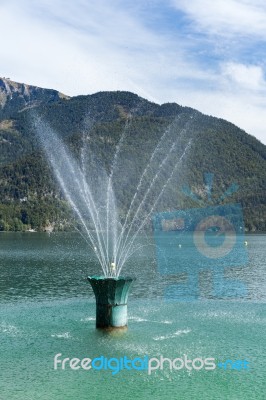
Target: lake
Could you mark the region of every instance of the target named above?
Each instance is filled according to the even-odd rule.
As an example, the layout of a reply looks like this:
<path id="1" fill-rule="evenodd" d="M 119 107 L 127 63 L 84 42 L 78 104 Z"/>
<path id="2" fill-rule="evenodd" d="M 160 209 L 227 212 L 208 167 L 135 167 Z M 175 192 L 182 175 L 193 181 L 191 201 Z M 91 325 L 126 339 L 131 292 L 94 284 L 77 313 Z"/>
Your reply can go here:
<path id="1" fill-rule="evenodd" d="M 1 362 L 0 400 L 21 400 L 126 399 L 209 399 L 264 400 L 266 395 L 266 371 L 265 356 L 266 334 L 266 235 L 246 235 L 248 260 L 246 266 L 225 268 L 224 279 L 244 283 L 246 290 L 245 295 L 238 298 L 216 297 L 212 289 L 212 270 L 199 270 L 199 297 L 194 301 L 179 301 L 164 294 L 171 285 L 185 284 L 186 278 L 184 271 L 178 275 L 160 275 L 152 235 L 140 238 L 146 246 L 128 264 L 122 274 L 135 276 L 128 302 L 129 324 L 128 331 L 107 333 L 95 330 L 95 304 L 93 292 L 86 279 L 87 275 L 100 274 L 100 269 L 82 238 L 77 233 L 0 233 L 0 328 Z M 163 368 L 152 371 L 150 376 L 146 370 L 122 370 L 115 374 L 110 370 L 88 370 L 54 369 L 54 355 L 61 353 L 61 358 L 127 357 L 131 359 L 149 357 L 182 358 L 214 358 L 217 366 L 214 370 L 184 368 L 170 371 L 167 361 Z M 248 362 L 248 368 L 233 368 L 226 360 Z"/>

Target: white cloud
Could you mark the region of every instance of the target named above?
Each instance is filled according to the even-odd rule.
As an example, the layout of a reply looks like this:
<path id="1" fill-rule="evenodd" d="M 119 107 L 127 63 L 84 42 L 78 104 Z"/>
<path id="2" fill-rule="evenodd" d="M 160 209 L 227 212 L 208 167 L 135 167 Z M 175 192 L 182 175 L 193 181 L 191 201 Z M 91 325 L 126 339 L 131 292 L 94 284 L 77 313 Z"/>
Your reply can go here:
<path id="1" fill-rule="evenodd" d="M 234 90 L 236 85 L 241 88 L 252 90 L 256 90 L 260 91 L 266 89 L 266 83 L 264 79 L 264 75 L 263 70 L 260 66 L 239 64 L 241 63 L 226 62 L 222 66 L 222 74 L 228 81 L 230 85 L 234 84 Z"/>
<path id="2" fill-rule="evenodd" d="M 199 109 L 203 112 L 227 119 L 258 138 L 266 144 L 266 118 L 265 114 L 266 100 L 265 61 L 261 54 L 263 54 L 262 46 L 265 46 L 266 32 L 266 4 L 264 0 L 193 0 L 189 1 L 183 0 L 172 0 L 171 4 L 185 15 L 193 38 L 200 34 L 202 41 L 202 48 L 207 47 L 206 54 L 210 56 L 211 63 L 213 64 L 211 90 L 206 83 L 204 90 L 196 87 L 192 96 L 188 96 L 185 92 L 182 96 L 190 105 Z M 218 60 L 213 63 L 213 56 Z"/>
<path id="3" fill-rule="evenodd" d="M 0 27 L 0 34 L 8 33 L 6 42 L 2 46 L 1 70 L 7 70 L 6 74 L 15 79 L 26 79 L 30 82 L 45 86 L 50 86 L 50 82 L 68 94 L 81 94 L 102 90 L 115 90 L 119 89 L 132 90 L 136 88 L 142 88 L 141 92 L 149 94 L 149 87 L 165 84 L 171 79 L 206 79 L 207 73 L 199 70 L 185 60 L 185 51 L 180 43 L 176 46 L 176 40 L 166 38 L 147 28 L 125 9 L 123 10 L 120 2 L 102 2 L 78 0 L 74 3 L 61 1 L 41 0 L 35 9 L 30 1 L 19 2 L 15 0 L 0 8 L 2 20 Z M 16 19 L 16 25 L 14 30 L 14 15 L 21 17 Z M 160 95 L 152 97 L 160 101 Z"/>
<path id="4" fill-rule="evenodd" d="M 185 0 L 173 0 L 173 5 L 187 14 L 193 21 L 199 29 L 212 34 L 217 34 L 225 36 L 234 34 L 246 36 L 257 35 L 265 39 L 266 29 L 266 5 L 265 1 L 255 0 L 193 0 L 189 1 Z"/>

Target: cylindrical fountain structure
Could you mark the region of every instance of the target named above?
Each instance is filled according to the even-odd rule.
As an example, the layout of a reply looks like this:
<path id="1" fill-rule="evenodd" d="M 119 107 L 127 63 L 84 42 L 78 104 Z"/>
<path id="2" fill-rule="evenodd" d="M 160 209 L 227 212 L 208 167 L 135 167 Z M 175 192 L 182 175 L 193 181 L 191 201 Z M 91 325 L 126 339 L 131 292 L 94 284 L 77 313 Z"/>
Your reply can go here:
<path id="1" fill-rule="evenodd" d="M 130 286 L 134 278 L 128 277 L 115 277 L 93 276 L 89 276 L 88 279 L 94 292 L 96 300 L 96 328 L 108 329 L 123 328 L 127 327 L 127 302 Z"/>

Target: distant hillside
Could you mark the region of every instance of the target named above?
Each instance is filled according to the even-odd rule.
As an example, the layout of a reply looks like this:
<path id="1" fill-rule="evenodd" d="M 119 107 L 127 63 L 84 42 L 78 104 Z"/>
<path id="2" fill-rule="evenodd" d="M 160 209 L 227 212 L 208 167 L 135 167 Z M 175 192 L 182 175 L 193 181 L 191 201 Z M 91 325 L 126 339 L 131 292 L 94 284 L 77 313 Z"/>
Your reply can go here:
<path id="1" fill-rule="evenodd" d="M 217 201 L 231 184 L 236 184 L 240 187 L 237 192 L 225 199 L 223 203 L 240 202 L 244 208 L 246 231 L 266 231 L 266 147 L 256 139 L 227 121 L 204 115 L 195 110 L 172 103 L 157 105 L 129 92 L 102 92 L 87 96 L 67 97 L 54 90 L 40 88 L 13 82 L 8 79 L 0 79 L 0 230 L 53 229 L 72 229 L 73 216 L 54 179 L 48 163 L 43 156 L 31 123 L 34 111 L 50 124 L 69 146 L 73 154 L 79 155 L 82 144 L 82 134 L 88 125 L 88 120 L 94 122 L 90 134 L 91 147 L 109 172 L 116 146 L 125 127 L 126 121 L 130 119 L 130 127 L 120 163 L 120 169 L 115 184 L 120 212 L 123 217 L 133 195 L 139 177 L 149 159 L 149 156 L 166 128 L 175 121 L 176 138 L 192 116 L 188 132 L 193 138 L 190 150 L 185 162 L 175 176 L 166 195 L 158 206 L 158 210 L 198 207 L 197 203 L 187 196 L 182 189 L 183 186 L 190 187 L 193 192 L 202 198 L 202 206 L 207 197 L 204 181 L 204 173 L 209 172 L 214 174 L 213 200 Z M 170 172 L 173 165 L 169 165 Z"/>
<path id="2" fill-rule="evenodd" d="M 46 103 L 51 103 L 59 100 L 60 99 L 68 99 L 69 97 L 55 90 L 51 89 L 44 89 L 22 83 L 19 83 L 12 81 L 8 78 L 0 78 L 0 118 L 6 118 L 13 114 L 17 112 L 23 111 L 26 107 L 34 107 Z"/>

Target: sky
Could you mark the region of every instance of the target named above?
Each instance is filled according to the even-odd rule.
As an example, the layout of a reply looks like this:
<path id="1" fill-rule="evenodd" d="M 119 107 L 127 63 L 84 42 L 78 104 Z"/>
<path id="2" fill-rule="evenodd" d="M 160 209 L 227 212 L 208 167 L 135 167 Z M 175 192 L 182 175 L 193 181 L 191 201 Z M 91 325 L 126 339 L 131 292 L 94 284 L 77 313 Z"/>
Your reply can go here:
<path id="1" fill-rule="evenodd" d="M 229 120 L 266 144 L 266 0 L 74 0 L 0 0 L 0 34 L 1 40 L 0 75 L 16 81 L 58 90 L 71 96 L 110 90 L 127 90 L 156 103 L 173 102 L 194 108 L 206 114 Z"/>

